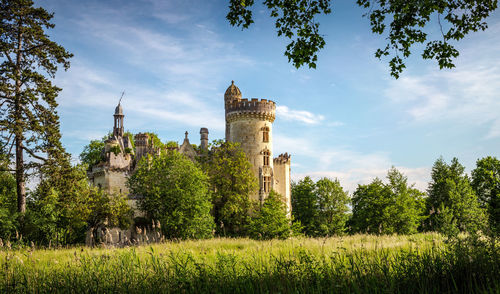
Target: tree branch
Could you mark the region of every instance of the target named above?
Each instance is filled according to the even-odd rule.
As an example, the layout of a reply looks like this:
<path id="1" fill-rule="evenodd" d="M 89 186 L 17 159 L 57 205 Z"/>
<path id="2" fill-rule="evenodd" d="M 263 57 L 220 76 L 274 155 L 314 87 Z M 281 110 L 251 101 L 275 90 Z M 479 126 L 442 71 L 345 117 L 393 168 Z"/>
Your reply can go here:
<path id="1" fill-rule="evenodd" d="M 24 146 L 22 146 L 22 149 L 26 151 L 29 155 L 37 159 L 41 160 L 45 162 L 48 160 L 35 154 L 30 150 Z"/>

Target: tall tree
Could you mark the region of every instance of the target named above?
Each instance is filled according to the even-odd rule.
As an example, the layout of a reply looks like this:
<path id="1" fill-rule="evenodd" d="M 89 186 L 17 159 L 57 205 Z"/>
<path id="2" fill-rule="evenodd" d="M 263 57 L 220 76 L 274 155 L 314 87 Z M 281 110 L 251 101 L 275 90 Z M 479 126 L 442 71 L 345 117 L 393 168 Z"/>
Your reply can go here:
<path id="1" fill-rule="evenodd" d="M 390 206 L 391 202 L 390 195 L 390 191 L 379 178 L 375 178 L 369 185 L 359 185 L 353 194 L 352 201 L 352 216 L 350 222 L 351 228 L 353 232 L 380 233 L 384 233 L 386 229 L 390 227 L 390 219 L 389 212 L 386 208 Z"/>
<path id="2" fill-rule="evenodd" d="M 8 147 L 10 151 L 14 145 L 17 194 L 18 200 L 18 211 L 24 213 L 26 209 L 26 201 L 25 178 L 27 169 L 37 166 L 47 160 L 41 153 L 56 158 L 62 149 L 60 141 L 59 124 L 59 118 L 56 111 L 57 104 L 56 99 L 58 93 L 61 89 L 52 84 L 50 78 L 54 78 L 58 65 L 62 65 L 65 70 L 69 68 L 69 59 L 73 56 L 61 46 L 50 40 L 45 30 L 55 27 L 51 20 L 54 15 L 41 8 L 34 8 L 32 0 L 0 0 L 0 56 L 2 60 L 0 67 L 0 113 L 1 117 L 0 124 L 2 131 L 2 144 Z M 29 159 L 24 158 L 24 151 L 29 155 Z"/>
<path id="3" fill-rule="evenodd" d="M 499 234 L 500 232 L 500 160 L 495 157 L 490 156 L 477 160 L 476 167 L 472 172 L 472 185 L 483 207 L 487 209 L 490 227 L 494 233 Z"/>
<path id="4" fill-rule="evenodd" d="M 307 235 L 312 236 L 316 236 L 318 233 L 317 223 L 316 223 L 318 212 L 318 200 L 315 191 L 315 183 L 310 177 L 306 176 L 304 179 L 292 184 L 291 192 L 292 214 L 295 221 L 299 221 L 303 227 L 303 232 Z"/>
<path id="5" fill-rule="evenodd" d="M 252 216 L 248 227 L 248 232 L 249 236 L 255 239 L 272 239 L 274 238 L 285 239 L 289 237 L 291 232 L 290 220 L 287 216 L 286 208 L 281 195 L 272 190 L 269 195 L 265 200 L 263 204 L 256 212 L 254 216 Z"/>
<path id="6" fill-rule="evenodd" d="M 367 185 L 359 185 L 353 196 L 353 212 L 351 222 L 353 232 L 365 232 L 385 234 L 390 234 L 394 233 L 403 234 L 407 234 L 416 233 L 422 219 L 423 209 L 423 193 L 407 183 L 407 177 L 393 167 L 388 172 L 387 177 L 388 183 L 384 184 L 381 180 L 377 178 Z"/>
<path id="7" fill-rule="evenodd" d="M 143 196 L 139 202 L 139 206 L 146 214 L 149 219 L 160 220 L 163 234 L 168 238 L 177 238 L 181 239 L 192 238 L 206 238 L 211 236 L 214 228 L 214 222 L 210 212 L 211 206 L 208 188 L 208 179 L 205 173 L 189 159 L 175 150 L 166 154 L 144 157 L 139 163 L 134 173 L 129 180 L 129 184 L 132 194 Z"/>
<path id="8" fill-rule="evenodd" d="M 497 7 L 497 0 L 454 0 L 432 1 L 427 0 L 419 1 L 397 0 L 390 1 L 382 0 L 356 0 L 357 5 L 369 10 L 365 15 L 369 17 L 372 32 L 381 35 L 387 33 L 387 42 L 386 46 L 376 51 L 375 56 L 379 58 L 390 56 L 389 64 L 392 76 L 398 78 L 405 67 L 404 60 L 410 56 L 413 44 L 425 44 L 422 54 L 423 59 L 435 59 L 441 69 L 454 67 L 453 60 L 460 54 L 452 43 L 461 40 L 469 33 L 488 28 L 485 20 Z M 331 14 L 332 0 L 299 0 L 295 1 L 283 0 L 262 0 L 263 5 L 269 10 L 271 17 L 276 19 L 275 25 L 278 36 L 284 36 L 291 40 L 286 49 L 285 54 L 295 67 L 307 65 L 311 68 L 316 68 L 317 52 L 325 46 L 325 40 L 319 30 L 318 16 Z M 247 28 L 253 23 L 252 10 L 255 0 L 229 0 L 229 11 L 226 17 L 231 25 Z M 431 34 L 437 28 L 440 34 Z"/>
<path id="9" fill-rule="evenodd" d="M 423 216 L 425 207 L 424 197 L 425 193 L 417 189 L 412 185 L 408 184 L 408 180 L 406 176 L 394 167 L 392 167 L 388 172 L 387 176 L 388 182 L 386 186 L 390 189 L 391 193 L 392 202 L 388 209 L 392 219 L 391 224 L 396 232 L 400 234 L 409 234 L 416 233 L 419 226 L 424 218 Z"/>
<path id="10" fill-rule="evenodd" d="M 251 169 L 251 164 L 246 155 L 238 143 L 228 142 L 220 141 L 213 142 L 209 152 L 200 158 L 203 168 L 208 173 L 212 195 L 212 203 L 213 207 L 212 212 L 214 216 L 217 227 L 218 234 L 227 234 L 235 236 L 246 234 L 245 230 L 249 223 L 250 217 L 249 212 L 253 210 L 256 203 L 251 197 L 257 188 L 257 179 L 254 175 Z"/>
<path id="11" fill-rule="evenodd" d="M 348 193 L 344 191 L 338 179 L 333 180 L 326 178 L 322 178 L 315 183 L 315 194 L 317 195 L 318 205 L 318 227 L 320 235 L 335 235 L 342 234 L 345 229 L 346 222 L 348 218 L 348 205 L 350 201 Z"/>
<path id="12" fill-rule="evenodd" d="M 450 220 L 459 231 L 477 231 L 484 224 L 485 218 L 484 211 L 480 207 L 478 199 L 474 191 L 471 187 L 469 177 L 464 172 L 464 168 L 459 162 L 457 158 L 452 159 L 451 164 L 447 164 L 441 156 L 434 164 L 431 175 L 431 181 L 428 188 L 427 209 L 429 216 L 427 223 L 427 228 L 431 230 L 446 231 L 450 231 Z M 443 211 L 446 211 L 448 215 L 443 215 Z"/>

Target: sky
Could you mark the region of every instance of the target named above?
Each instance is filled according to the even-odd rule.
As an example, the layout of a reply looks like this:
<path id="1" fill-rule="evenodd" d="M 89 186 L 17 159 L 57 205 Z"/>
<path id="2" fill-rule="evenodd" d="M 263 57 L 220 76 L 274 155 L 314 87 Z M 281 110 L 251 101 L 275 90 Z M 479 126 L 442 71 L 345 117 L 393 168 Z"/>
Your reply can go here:
<path id="1" fill-rule="evenodd" d="M 201 127 L 209 128 L 209 140 L 224 138 L 224 92 L 233 79 L 245 98 L 271 99 L 277 103 L 276 119 L 273 125 L 274 156 L 286 152 L 292 155 L 292 179 L 298 180 L 308 175 L 316 179 L 323 177 L 338 178 L 345 189 L 352 193 L 359 184 L 367 184 L 376 177 L 385 178 L 388 169 L 394 166 L 407 175 L 410 183 L 423 190 L 427 188 L 433 163 L 441 156 L 448 162 L 456 156 L 470 173 L 477 159 L 487 156 L 500 156 L 500 9 L 488 17 L 489 28 L 485 31 L 472 34 L 457 44 L 460 55 L 453 70 L 440 70 L 436 62 L 420 59 L 421 47 L 415 47 L 412 56 L 406 62 L 407 68 L 398 80 L 390 77 L 388 62 L 374 57 L 376 49 L 385 46 L 385 37 L 372 34 L 364 10 L 351 1 L 333 1 L 332 14 L 318 18 L 327 45 L 319 54 L 317 69 L 295 68 L 283 54 L 288 40 L 277 36 L 268 11 L 257 2 L 254 12 L 254 24 L 247 30 L 231 26 L 226 19 L 228 0 L 143 0 L 129 1 L 107 0 L 41 0 L 34 3 L 54 13 L 55 28 L 48 32 L 52 39 L 74 54 L 69 71 L 59 70 L 53 83 L 63 89 L 58 98 L 63 144 L 76 160 L 88 141 L 104 137 L 113 127 L 113 113 L 123 90 L 124 126 L 133 133 L 153 131 L 164 141 L 182 141 L 187 130 L 191 142 L 199 144 L 199 131 Z M 431 33 L 439 28 L 432 24 L 428 29 Z"/>

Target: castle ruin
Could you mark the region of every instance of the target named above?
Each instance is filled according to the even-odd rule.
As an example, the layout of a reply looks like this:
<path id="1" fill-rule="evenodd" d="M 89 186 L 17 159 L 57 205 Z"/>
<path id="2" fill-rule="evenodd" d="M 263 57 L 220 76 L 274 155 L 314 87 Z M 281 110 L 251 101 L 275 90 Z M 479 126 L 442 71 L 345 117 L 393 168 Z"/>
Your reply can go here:
<path id="1" fill-rule="evenodd" d="M 233 81 L 224 94 L 225 116 L 226 123 L 225 136 L 226 141 L 238 142 L 252 164 L 252 170 L 259 182 L 259 189 L 251 198 L 262 203 L 267 197 L 272 189 L 280 194 L 290 216 L 291 211 L 290 155 L 284 153 L 273 159 L 273 138 L 272 126 L 276 116 L 276 105 L 274 101 L 263 99 L 243 99 L 240 89 L 235 85 Z M 137 163 L 145 156 L 150 155 L 154 156 L 159 155 L 162 151 L 175 150 L 194 161 L 201 153 L 194 149 L 189 141 L 187 131 L 182 146 L 155 146 L 152 137 L 146 133 L 139 133 L 134 136 L 135 147 L 129 136 L 124 134 L 124 113 L 120 102 L 115 109 L 113 133 L 105 142 L 105 147 L 102 151 L 101 161 L 89 169 L 88 176 L 90 183 L 111 194 L 128 194 L 131 207 L 136 208 L 136 196 L 130 194 L 126 183 L 128 178 L 134 170 Z M 208 129 L 203 127 L 200 131 L 200 150 L 208 150 Z M 139 210 L 135 209 L 135 216 L 141 216 Z M 115 231 L 113 232 L 120 235 L 125 232 Z M 130 232 L 125 233 L 130 239 Z"/>

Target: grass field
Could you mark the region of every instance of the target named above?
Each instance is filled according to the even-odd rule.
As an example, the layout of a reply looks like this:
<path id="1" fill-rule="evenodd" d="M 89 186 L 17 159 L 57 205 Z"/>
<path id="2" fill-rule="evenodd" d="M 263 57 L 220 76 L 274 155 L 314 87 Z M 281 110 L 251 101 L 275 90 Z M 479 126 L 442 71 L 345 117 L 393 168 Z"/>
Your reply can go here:
<path id="1" fill-rule="evenodd" d="M 419 234 L 411 236 L 379 236 L 361 235 L 320 239 L 294 238 L 288 240 L 256 241 L 248 239 L 215 239 L 196 241 L 170 242 L 145 246 L 116 249 L 78 247 L 70 249 L 46 250 L 0 250 L 0 293 L 16 292 L 43 293 L 119 293 L 123 292 L 144 293 L 172 292 L 179 293 L 386 293 L 500 293 L 500 261 L 496 249 L 470 246 L 452 247 L 445 245 L 441 236 L 436 234 Z"/>

